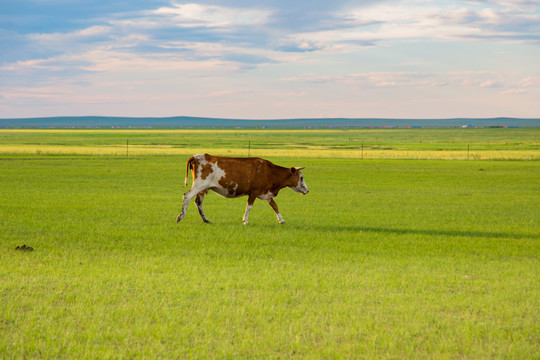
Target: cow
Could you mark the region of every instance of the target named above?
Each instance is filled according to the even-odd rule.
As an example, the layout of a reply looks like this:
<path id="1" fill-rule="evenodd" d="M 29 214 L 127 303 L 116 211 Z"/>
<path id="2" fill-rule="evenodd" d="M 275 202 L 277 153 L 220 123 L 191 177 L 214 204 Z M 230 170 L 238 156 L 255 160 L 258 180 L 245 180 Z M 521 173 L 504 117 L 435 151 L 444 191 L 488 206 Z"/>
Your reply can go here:
<path id="1" fill-rule="evenodd" d="M 202 220 L 206 223 L 210 222 L 205 215 L 203 208 L 204 196 L 211 190 L 226 198 L 234 198 L 244 196 L 248 196 L 247 206 L 243 218 L 243 224 L 248 225 L 248 217 L 255 199 L 266 200 L 275 212 L 279 223 L 284 224 L 285 222 L 274 199 L 282 188 L 288 187 L 295 191 L 305 195 L 309 192 L 301 170 L 305 167 L 293 167 L 289 168 L 278 166 L 267 160 L 259 158 L 239 158 L 215 156 L 207 154 L 198 154 L 189 158 L 186 164 L 185 186 L 187 187 L 189 170 L 192 172 L 193 182 L 191 189 L 183 195 L 182 209 L 177 218 L 177 223 L 185 217 L 188 204 L 195 197 L 195 202 Z"/>

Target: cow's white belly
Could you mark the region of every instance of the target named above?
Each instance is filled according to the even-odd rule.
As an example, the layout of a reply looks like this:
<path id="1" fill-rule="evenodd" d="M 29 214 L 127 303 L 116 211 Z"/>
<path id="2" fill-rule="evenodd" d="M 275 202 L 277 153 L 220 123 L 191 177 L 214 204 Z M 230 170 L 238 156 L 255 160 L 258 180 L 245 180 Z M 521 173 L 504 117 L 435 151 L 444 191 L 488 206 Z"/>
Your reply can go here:
<path id="1" fill-rule="evenodd" d="M 235 191 L 237 189 L 229 189 L 225 188 L 220 185 L 216 186 L 211 187 L 211 191 L 212 190 L 218 194 L 226 198 L 234 198 L 239 197 L 244 195 L 246 194 L 243 194 L 237 195 Z"/>
<path id="2" fill-rule="evenodd" d="M 276 196 L 270 191 L 265 194 L 261 194 L 263 195 L 258 196 L 258 199 L 262 200 L 266 200 L 266 201 L 274 198 Z"/>

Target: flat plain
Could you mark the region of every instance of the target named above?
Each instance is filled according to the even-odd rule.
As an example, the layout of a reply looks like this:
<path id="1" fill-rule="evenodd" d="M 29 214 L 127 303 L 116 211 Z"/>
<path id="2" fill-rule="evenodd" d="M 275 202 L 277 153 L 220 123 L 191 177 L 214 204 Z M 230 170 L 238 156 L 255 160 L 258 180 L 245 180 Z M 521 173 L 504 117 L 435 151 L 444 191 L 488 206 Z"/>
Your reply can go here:
<path id="1" fill-rule="evenodd" d="M 126 129 L 46 129 L 0 130 L 1 151 L 6 154 L 93 155 L 188 155 L 207 152 L 217 155 L 240 156 L 324 158 L 383 159 L 512 160 L 540 160 L 540 128 L 484 129 L 427 129 L 311 129 L 307 130 L 193 129 L 162 130 Z"/>
<path id="2" fill-rule="evenodd" d="M 0 358 L 349 358 L 520 359 L 540 357 L 540 171 L 538 129 L 395 129 L 366 131 L 261 131 L 59 130 L 0 131 Z M 205 200 L 206 214 L 214 224 L 203 224 L 193 204 L 189 206 L 186 218 L 176 225 L 188 154 L 205 151 L 218 154 L 263 156 L 282 166 L 301 166 L 311 192 L 304 197 L 284 188 L 276 200 L 287 223 L 280 226 L 268 204 L 257 200 L 250 214 L 250 225 L 241 225 L 246 198 L 224 199 L 212 193 Z M 31 246 L 33 251 L 14 250 L 21 245 Z M 447 151 L 459 152 L 447 158 Z"/>

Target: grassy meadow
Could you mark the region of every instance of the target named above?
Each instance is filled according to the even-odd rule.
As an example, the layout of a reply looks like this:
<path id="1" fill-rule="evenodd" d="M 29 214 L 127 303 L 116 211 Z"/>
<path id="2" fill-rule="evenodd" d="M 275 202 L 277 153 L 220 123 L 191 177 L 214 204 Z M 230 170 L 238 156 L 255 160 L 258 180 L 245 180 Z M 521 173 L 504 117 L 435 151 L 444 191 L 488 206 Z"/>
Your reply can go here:
<path id="1" fill-rule="evenodd" d="M 314 158 L 395 159 L 499 160 L 540 160 L 540 128 L 519 128 L 515 129 L 378 129 L 282 130 L 216 129 L 207 130 L 187 129 L 170 130 L 114 129 L 94 129 L 0 130 L 1 153 L 12 154 L 42 154 L 114 155 L 118 156 L 133 155 L 188 155 L 208 152 L 216 155 L 235 156 L 287 157 Z"/>
<path id="2" fill-rule="evenodd" d="M 483 359 L 487 358 L 540 359 L 540 160 L 537 129 L 394 129 L 366 131 L 276 131 L 46 130 L 0 131 L 0 338 L 0 359 L 40 358 L 95 359 L 112 358 L 248 358 Z M 212 193 L 205 198 L 205 213 L 214 224 L 203 224 L 193 203 L 181 223 L 174 222 L 180 209 L 187 155 L 205 151 L 216 154 L 261 155 L 283 166 L 301 166 L 311 192 L 305 197 L 284 188 L 276 200 L 287 223 L 280 226 L 269 204 L 257 199 L 246 227 L 241 222 L 247 198 L 224 199 Z M 14 250 L 23 244 L 32 247 L 33 251 Z M 359 152 L 358 145 L 364 144 L 364 161 Z M 452 156 L 443 155 L 452 150 L 459 152 Z"/>

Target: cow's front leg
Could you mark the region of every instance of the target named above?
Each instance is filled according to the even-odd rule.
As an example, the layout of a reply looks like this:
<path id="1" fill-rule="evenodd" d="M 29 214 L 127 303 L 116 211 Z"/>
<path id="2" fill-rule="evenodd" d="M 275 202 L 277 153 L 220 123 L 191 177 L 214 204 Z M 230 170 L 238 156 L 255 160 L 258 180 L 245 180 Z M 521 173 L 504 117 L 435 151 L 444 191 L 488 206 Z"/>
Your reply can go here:
<path id="1" fill-rule="evenodd" d="M 253 206 L 254 200 L 255 202 L 256 196 L 254 195 L 249 195 L 249 196 L 245 212 L 243 217 L 243 221 L 244 225 L 247 225 L 248 223 L 248 219 L 249 213 L 251 210 Z"/>
<path id="2" fill-rule="evenodd" d="M 269 199 L 268 201 L 270 205 L 275 212 L 278 220 L 280 224 L 284 224 L 285 222 L 283 218 L 279 212 L 277 203 L 272 199 Z"/>
<path id="3" fill-rule="evenodd" d="M 206 218 L 203 208 L 203 204 L 205 193 L 206 192 L 201 192 L 196 196 L 195 201 L 195 203 L 198 209 L 200 215 L 204 223 L 209 223 L 211 222 Z"/>

